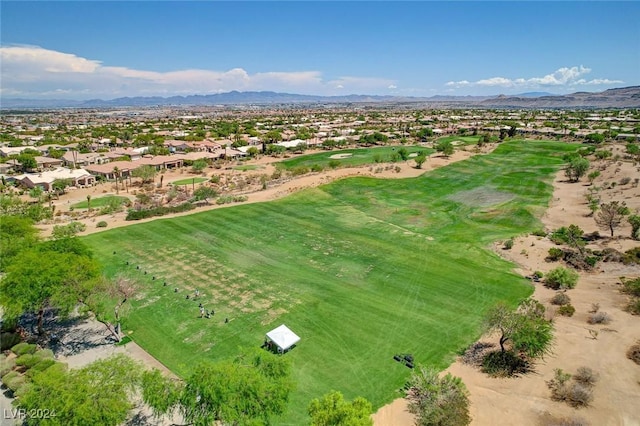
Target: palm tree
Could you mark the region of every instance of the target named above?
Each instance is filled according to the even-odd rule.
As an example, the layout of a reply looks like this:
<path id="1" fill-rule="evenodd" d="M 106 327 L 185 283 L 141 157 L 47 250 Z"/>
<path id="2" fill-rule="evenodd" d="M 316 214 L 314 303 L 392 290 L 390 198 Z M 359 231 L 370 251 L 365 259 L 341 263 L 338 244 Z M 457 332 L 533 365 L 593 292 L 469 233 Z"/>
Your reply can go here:
<path id="1" fill-rule="evenodd" d="M 120 170 L 116 165 L 113 169 L 113 173 L 115 178 L 116 186 L 116 194 L 119 194 L 119 189 L 118 180 L 120 172 Z"/>

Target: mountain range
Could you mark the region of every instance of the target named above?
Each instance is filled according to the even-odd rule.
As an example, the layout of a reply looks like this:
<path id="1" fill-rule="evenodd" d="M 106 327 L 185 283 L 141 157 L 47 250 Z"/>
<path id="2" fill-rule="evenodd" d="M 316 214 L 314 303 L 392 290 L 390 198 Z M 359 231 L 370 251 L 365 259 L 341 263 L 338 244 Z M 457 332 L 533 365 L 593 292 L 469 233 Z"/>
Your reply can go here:
<path id="1" fill-rule="evenodd" d="M 319 96 L 272 92 L 268 91 L 252 92 L 233 91 L 220 94 L 161 97 L 125 97 L 108 100 L 96 99 L 80 101 L 70 100 L 2 99 L 0 105 L 1 109 L 60 108 L 107 108 L 130 107 L 176 106 L 276 105 L 351 104 L 422 104 L 426 107 L 515 108 L 640 108 L 640 85 L 630 87 L 610 89 L 600 92 L 580 92 L 564 95 L 555 95 L 545 92 L 530 92 L 517 95 L 479 96 L 453 96 L 411 97 L 371 95 Z"/>

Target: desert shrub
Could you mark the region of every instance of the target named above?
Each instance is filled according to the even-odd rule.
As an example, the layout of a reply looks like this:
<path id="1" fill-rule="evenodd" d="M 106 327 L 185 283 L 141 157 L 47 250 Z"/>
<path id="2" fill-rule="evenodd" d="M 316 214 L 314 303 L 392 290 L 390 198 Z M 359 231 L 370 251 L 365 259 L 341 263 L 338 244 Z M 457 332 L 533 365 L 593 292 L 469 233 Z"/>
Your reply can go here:
<path id="1" fill-rule="evenodd" d="M 486 354 L 482 362 L 481 370 L 485 373 L 493 377 L 510 377 L 526 373 L 529 369 L 529 364 L 515 353 L 511 351 L 493 351 Z"/>
<path id="2" fill-rule="evenodd" d="M 20 335 L 18 333 L 6 332 L 2 332 L 0 335 L 0 351 L 4 351 L 9 349 L 19 343 L 20 343 L 21 339 Z"/>
<path id="3" fill-rule="evenodd" d="M 533 278 L 537 280 L 542 279 L 544 275 L 541 271 L 538 270 L 533 273 Z"/>
<path id="4" fill-rule="evenodd" d="M 311 171 L 314 172 L 322 172 L 324 168 L 322 167 L 324 166 L 317 164 L 315 164 L 311 166 Z"/>
<path id="5" fill-rule="evenodd" d="M 20 389 L 26 382 L 26 380 L 21 374 L 16 371 L 11 371 L 2 378 L 2 382 L 14 393 Z"/>
<path id="6" fill-rule="evenodd" d="M 579 276 L 576 272 L 563 267 L 557 267 L 547 273 L 545 280 L 545 285 L 550 288 L 558 290 L 559 289 L 570 289 L 575 287 L 577 283 Z"/>
<path id="7" fill-rule="evenodd" d="M 28 369 L 32 367 L 36 364 L 42 360 L 34 354 L 25 354 L 20 356 L 16 359 L 16 365 L 19 366 L 23 366 Z"/>
<path id="8" fill-rule="evenodd" d="M 564 292 L 557 292 L 554 296 L 550 301 L 551 304 L 560 306 L 567 305 L 569 304 L 571 300 L 569 296 Z"/>
<path id="9" fill-rule="evenodd" d="M 304 166 L 300 166 L 293 168 L 290 172 L 292 176 L 298 176 L 303 175 L 309 173 L 310 169 L 308 167 Z"/>
<path id="10" fill-rule="evenodd" d="M 611 322 L 611 318 L 608 313 L 599 311 L 589 316 L 588 321 L 591 324 L 608 324 Z"/>
<path id="11" fill-rule="evenodd" d="M 514 243 L 514 241 L 512 237 L 504 242 L 504 249 L 509 250 L 513 247 Z"/>
<path id="12" fill-rule="evenodd" d="M 236 202 L 243 202 L 249 199 L 245 196 L 224 195 L 219 197 L 216 201 L 216 204 L 220 205 L 225 204 Z"/>
<path id="13" fill-rule="evenodd" d="M 156 207 L 153 208 L 137 210 L 133 209 L 129 210 L 125 220 L 138 220 L 151 217 L 160 216 L 172 213 L 179 213 L 189 211 L 194 209 L 195 207 L 192 203 L 188 202 L 176 206 Z"/>
<path id="14" fill-rule="evenodd" d="M 547 382 L 547 385 L 551 391 L 551 397 L 553 400 L 566 402 L 573 407 L 588 406 L 593 397 L 591 388 L 591 384 L 586 384 L 583 382 L 576 380 L 574 376 L 574 382 L 570 381 L 572 375 L 556 368 L 553 379 Z"/>
<path id="15" fill-rule="evenodd" d="M 328 165 L 331 169 L 335 169 L 339 167 L 341 163 L 340 161 L 334 159 L 329 161 Z"/>
<path id="16" fill-rule="evenodd" d="M 573 379 L 578 382 L 584 385 L 589 386 L 593 386 L 597 382 L 598 378 L 598 374 L 588 367 L 583 366 L 577 369 L 576 373 L 573 375 Z"/>
<path id="17" fill-rule="evenodd" d="M 640 297 L 640 277 L 635 279 L 622 279 L 622 287 L 623 285 L 622 291 L 627 294 L 638 297 Z"/>
<path id="18" fill-rule="evenodd" d="M 28 353 L 31 354 L 35 353 L 35 352 L 37 348 L 35 344 L 29 344 L 25 342 L 21 342 L 10 349 L 10 350 L 18 356 L 20 356 Z"/>
<path id="19" fill-rule="evenodd" d="M 640 264 L 640 247 L 635 247 L 626 251 L 625 252 L 622 261 L 625 264 Z"/>
<path id="20" fill-rule="evenodd" d="M 540 425 L 545 426 L 587 426 L 590 424 L 583 419 L 572 417 L 554 417 L 547 413 L 548 414 L 544 415 L 540 422 Z"/>
<path id="21" fill-rule="evenodd" d="M 97 229 L 98 228 L 103 228 L 107 227 L 107 222 L 105 221 L 101 221 L 96 224 Z"/>
<path id="22" fill-rule="evenodd" d="M 547 232 L 543 229 L 537 229 L 532 232 L 532 235 L 540 237 L 545 237 L 547 236 Z"/>
<path id="23" fill-rule="evenodd" d="M 639 341 L 635 343 L 637 344 L 632 345 L 628 350 L 626 354 L 629 359 L 633 361 L 637 364 L 640 365 L 640 341 Z"/>
<path id="24" fill-rule="evenodd" d="M 549 249 L 547 258 L 546 259 L 550 261 L 558 261 L 564 258 L 564 252 L 562 249 L 553 247 Z"/>
<path id="25" fill-rule="evenodd" d="M 13 358 L 8 359 L 5 357 L 6 358 L 0 360 L 0 377 L 4 377 L 7 374 L 13 370 L 16 364 L 15 360 L 17 359 Z"/>
<path id="26" fill-rule="evenodd" d="M 570 304 L 569 304 L 561 306 L 558 310 L 558 313 L 563 316 L 572 317 L 575 312 L 575 308 Z"/>
<path id="27" fill-rule="evenodd" d="M 634 298 L 634 299 L 630 301 L 626 308 L 628 312 L 634 315 L 640 315 L 640 298 Z"/>
<path id="28" fill-rule="evenodd" d="M 620 185 L 626 185 L 630 183 L 631 179 L 630 177 L 622 177 L 620 181 Z"/>

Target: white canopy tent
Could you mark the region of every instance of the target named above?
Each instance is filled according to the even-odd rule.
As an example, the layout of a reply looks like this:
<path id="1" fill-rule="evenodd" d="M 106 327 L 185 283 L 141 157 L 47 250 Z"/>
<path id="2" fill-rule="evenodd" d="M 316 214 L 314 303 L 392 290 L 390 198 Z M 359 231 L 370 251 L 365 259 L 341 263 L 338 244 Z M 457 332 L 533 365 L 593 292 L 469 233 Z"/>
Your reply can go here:
<path id="1" fill-rule="evenodd" d="M 300 337 L 298 336 L 285 325 L 283 324 L 271 331 L 266 334 L 267 341 L 273 343 L 277 348 L 278 352 L 283 353 L 300 341 Z"/>

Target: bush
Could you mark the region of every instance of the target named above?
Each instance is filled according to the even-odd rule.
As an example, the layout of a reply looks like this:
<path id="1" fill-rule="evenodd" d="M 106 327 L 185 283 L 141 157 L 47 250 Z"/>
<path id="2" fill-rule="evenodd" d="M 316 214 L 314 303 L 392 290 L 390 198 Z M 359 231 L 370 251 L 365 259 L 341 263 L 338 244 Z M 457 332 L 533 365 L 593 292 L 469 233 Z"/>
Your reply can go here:
<path id="1" fill-rule="evenodd" d="M 96 224 L 97 229 L 98 228 L 103 228 L 107 227 L 107 222 L 105 221 L 101 221 Z"/>
<path id="2" fill-rule="evenodd" d="M 43 359 L 29 369 L 25 374 L 27 377 L 32 378 L 35 374 L 45 370 L 52 366 L 53 365 L 57 362 L 53 359 Z"/>
<path id="3" fill-rule="evenodd" d="M 553 247 L 549 249 L 547 258 L 546 259 L 550 261 L 558 261 L 564 258 L 564 252 L 562 249 Z"/>
<path id="4" fill-rule="evenodd" d="M 580 367 L 574 375 L 573 378 L 576 381 L 584 385 L 589 386 L 593 386 L 597 382 L 598 378 L 598 374 L 594 372 L 591 368 L 587 367 Z"/>
<path id="5" fill-rule="evenodd" d="M 588 319 L 588 323 L 593 324 L 608 324 L 611 322 L 611 318 L 608 313 L 604 312 L 597 312 L 591 315 L 590 315 Z"/>
<path id="6" fill-rule="evenodd" d="M 20 343 L 21 338 L 18 333 L 6 332 L 2 332 L 0 335 L 0 351 L 8 350 L 12 347 L 19 343 Z"/>
<path id="7" fill-rule="evenodd" d="M 571 301 L 569 296 L 564 292 L 557 292 L 554 296 L 550 301 L 551 304 L 556 305 L 562 306 L 563 305 L 568 305 Z"/>
<path id="8" fill-rule="evenodd" d="M 627 306 L 626 308 L 628 312 L 634 315 L 640 315 L 640 298 L 634 298 Z"/>
<path id="9" fill-rule="evenodd" d="M 566 400 L 569 404 L 574 407 L 584 407 L 588 406 L 591 402 L 593 398 L 592 392 L 590 388 L 582 384 L 578 383 L 572 383 L 569 387 Z"/>
<path id="10" fill-rule="evenodd" d="M 547 232 L 543 229 L 538 229 L 534 231 L 533 230 L 532 235 L 540 237 L 545 237 L 547 236 Z"/>
<path id="11" fill-rule="evenodd" d="M 632 345 L 628 350 L 626 354 L 628 358 L 637 364 L 640 365 L 640 341 L 639 341 L 635 343 L 637 344 Z"/>
<path id="12" fill-rule="evenodd" d="M 570 383 L 571 374 L 567 373 L 560 369 L 556 369 L 555 372 L 554 379 L 550 380 L 547 385 L 551 391 L 551 399 L 558 401 L 564 401 L 575 407 L 586 406 L 592 401 L 592 396 L 591 385 L 576 380 Z"/>
<path id="13" fill-rule="evenodd" d="M 572 317 L 575 312 L 575 308 L 570 304 L 569 304 L 561 306 L 558 310 L 558 313 L 563 316 Z"/>
<path id="14" fill-rule="evenodd" d="M 533 277 L 535 280 L 539 280 L 543 278 L 544 275 L 543 272 L 537 270 L 533 273 Z"/>
<path id="15" fill-rule="evenodd" d="M 627 294 L 638 297 L 640 297 L 640 277 L 633 280 L 621 279 L 623 288 L 622 291 Z"/>
<path id="16" fill-rule="evenodd" d="M 155 207 L 150 209 L 134 210 L 129 210 L 125 220 L 138 220 L 151 217 L 160 216 L 173 213 L 179 213 L 189 211 L 194 209 L 195 207 L 192 203 L 188 202 L 172 207 Z"/>
<path id="17" fill-rule="evenodd" d="M 323 166 L 318 164 L 315 164 L 311 166 L 311 171 L 314 172 L 322 172 L 324 170 Z"/>
<path id="18" fill-rule="evenodd" d="M 13 392 L 17 392 L 26 382 L 26 380 L 21 374 L 16 371 L 11 371 L 2 378 L 3 383 Z"/>
<path id="19" fill-rule="evenodd" d="M 545 286 L 556 290 L 561 289 L 571 289 L 575 287 L 577 283 L 579 276 L 576 272 L 563 267 L 557 267 L 547 273 L 545 280 Z"/>
<path id="20" fill-rule="evenodd" d="M 40 358 L 33 354 L 23 354 L 25 355 L 19 356 L 16 360 L 16 365 L 19 366 L 23 366 L 27 369 L 31 368 L 32 367 L 42 360 Z"/>
<path id="21" fill-rule="evenodd" d="M 482 362 L 482 366 L 481 370 L 485 373 L 493 377 L 511 377 L 528 372 L 529 366 L 527 362 L 512 351 L 495 351 L 487 353 Z"/>
<path id="22" fill-rule="evenodd" d="M 20 356 L 28 353 L 31 354 L 35 353 L 35 352 L 37 348 L 35 344 L 29 344 L 25 342 L 23 342 L 18 344 L 11 348 L 12 349 L 10 350 L 18 356 Z"/>
<path id="23" fill-rule="evenodd" d="M 13 358 L 8 359 L 4 358 L 5 359 L 0 360 L 0 377 L 4 377 L 7 374 L 13 370 L 16 365 L 16 360 L 17 359 Z"/>
<path id="24" fill-rule="evenodd" d="M 504 242 L 504 249 L 509 250 L 513 247 L 514 243 L 514 242 L 513 238 L 509 239 Z"/>

